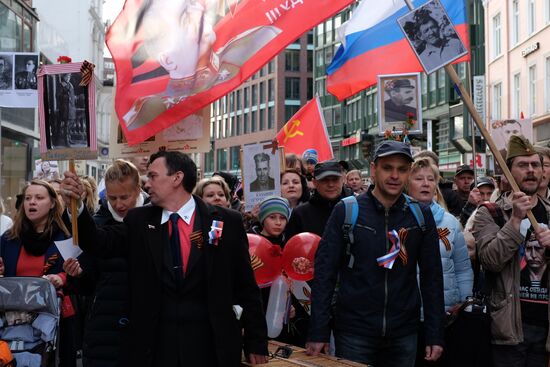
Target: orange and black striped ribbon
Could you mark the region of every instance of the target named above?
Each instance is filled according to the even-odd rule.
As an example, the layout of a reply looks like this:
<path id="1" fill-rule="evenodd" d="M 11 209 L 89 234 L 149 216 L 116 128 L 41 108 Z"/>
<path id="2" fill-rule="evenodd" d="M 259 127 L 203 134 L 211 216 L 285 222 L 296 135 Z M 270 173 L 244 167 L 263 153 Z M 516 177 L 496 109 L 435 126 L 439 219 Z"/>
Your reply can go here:
<path id="1" fill-rule="evenodd" d="M 48 272 L 53 266 L 57 260 L 58 260 L 59 256 L 58 254 L 52 254 L 47 260 L 43 268 L 43 275 L 46 275 Z"/>
<path id="2" fill-rule="evenodd" d="M 446 237 L 450 234 L 450 230 L 447 228 L 437 228 L 439 238 L 444 244 L 447 251 L 450 251 L 451 249 L 451 244 L 448 238 Z"/>
<path id="3" fill-rule="evenodd" d="M 82 73 L 82 78 L 80 84 L 79 82 L 79 86 L 87 86 L 91 81 L 94 75 L 93 70 L 94 72 L 95 65 L 85 60 L 82 65 L 80 71 L 81 75 Z"/>
<path id="4" fill-rule="evenodd" d="M 400 242 L 400 247 L 399 256 L 402 261 L 403 265 L 407 265 L 408 261 L 408 256 L 407 251 L 405 246 L 405 242 L 407 238 L 408 234 L 408 230 L 404 228 L 401 228 L 398 233 L 399 238 Z"/>
<path id="5" fill-rule="evenodd" d="M 262 261 L 258 256 L 254 254 L 255 255 L 251 255 L 251 263 L 253 271 L 254 271 L 260 268 L 264 265 Z"/>

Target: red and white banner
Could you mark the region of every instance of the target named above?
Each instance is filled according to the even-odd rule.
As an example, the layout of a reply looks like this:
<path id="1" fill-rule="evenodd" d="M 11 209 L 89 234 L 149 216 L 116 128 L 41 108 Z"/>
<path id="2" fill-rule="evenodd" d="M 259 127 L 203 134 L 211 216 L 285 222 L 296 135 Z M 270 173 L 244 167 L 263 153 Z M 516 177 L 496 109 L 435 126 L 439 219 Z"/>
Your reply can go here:
<path id="1" fill-rule="evenodd" d="M 214 0 L 126 0 L 124 7 L 107 34 L 106 42 L 114 60 L 117 76 L 117 88 L 115 107 L 121 126 L 129 144 L 135 144 L 143 141 L 228 93 L 252 75 L 288 45 L 317 24 L 335 14 L 355 0 Z"/>
<path id="2" fill-rule="evenodd" d="M 286 153 L 294 153 L 300 157 L 306 149 L 317 149 L 318 157 L 319 162 L 335 158 L 334 157 L 320 103 L 318 96 L 311 100 L 294 115 L 283 127 L 276 136 L 279 146 L 283 146 Z"/>

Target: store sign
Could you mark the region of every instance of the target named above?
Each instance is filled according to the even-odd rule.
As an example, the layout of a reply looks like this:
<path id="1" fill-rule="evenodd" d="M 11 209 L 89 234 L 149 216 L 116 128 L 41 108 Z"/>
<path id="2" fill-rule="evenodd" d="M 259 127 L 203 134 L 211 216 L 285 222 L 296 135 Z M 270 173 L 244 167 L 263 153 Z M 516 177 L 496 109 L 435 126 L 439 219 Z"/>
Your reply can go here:
<path id="1" fill-rule="evenodd" d="M 359 130 L 352 136 L 348 138 L 342 140 L 341 145 L 342 146 L 348 146 L 356 144 L 361 142 L 361 131 Z"/>
<path id="2" fill-rule="evenodd" d="M 476 176 L 484 176 L 486 173 L 487 168 L 486 159 L 486 154 L 482 153 L 477 153 L 474 160 L 472 157 L 472 153 L 466 153 L 466 157 L 465 164 L 469 164 L 471 167 L 475 167 L 476 172 Z"/>
<path id="3" fill-rule="evenodd" d="M 523 50 L 522 51 L 522 56 L 525 57 L 538 50 L 539 50 L 540 46 L 540 44 L 541 43 L 537 42 L 530 45 Z"/>
<path id="4" fill-rule="evenodd" d="M 485 121 L 485 78 L 483 75 L 473 76 L 473 100 L 475 108 L 478 113 L 482 119 L 482 121 Z"/>

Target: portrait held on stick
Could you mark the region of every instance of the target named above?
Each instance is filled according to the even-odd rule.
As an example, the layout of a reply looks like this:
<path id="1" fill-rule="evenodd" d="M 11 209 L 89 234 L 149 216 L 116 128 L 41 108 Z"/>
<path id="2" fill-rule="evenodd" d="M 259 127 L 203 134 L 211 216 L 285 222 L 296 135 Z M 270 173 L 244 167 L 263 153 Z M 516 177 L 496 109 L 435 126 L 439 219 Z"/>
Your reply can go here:
<path id="1" fill-rule="evenodd" d="M 81 72 L 82 63 L 71 63 L 69 64 L 43 66 L 39 72 L 38 84 L 39 92 L 39 112 L 41 139 L 40 146 L 43 158 L 60 159 L 78 158 L 82 159 L 98 157 L 94 153 L 97 149 L 95 115 L 95 79 L 92 72 L 91 78 L 83 76 Z M 89 79 L 89 83 L 83 86 L 82 79 Z"/>
<path id="2" fill-rule="evenodd" d="M 244 183 L 243 183 L 246 206 L 251 208 L 265 199 L 266 197 L 274 195 L 280 195 L 280 185 L 281 157 L 284 156 L 280 151 L 272 148 L 272 145 L 265 145 L 260 143 L 243 147 L 243 159 L 242 166 Z"/>
<path id="3" fill-rule="evenodd" d="M 378 76 L 379 104 L 379 131 L 381 135 L 388 130 L 400 133 L 406 130 L 410 134 L 422 134 L 422 113 L 421 98 L 420 73 L 412 73 L 410 74 L 382 75 Z"/>
<path id="4" fill-rule="evenodd" d="M 454 26 L 441 3 L 437 0 L 432 0 L 408 13 L 397 20 L 401 28 L 427 74 L 429 74 L 469 53 L 463 42 L 460 38 Z"/>

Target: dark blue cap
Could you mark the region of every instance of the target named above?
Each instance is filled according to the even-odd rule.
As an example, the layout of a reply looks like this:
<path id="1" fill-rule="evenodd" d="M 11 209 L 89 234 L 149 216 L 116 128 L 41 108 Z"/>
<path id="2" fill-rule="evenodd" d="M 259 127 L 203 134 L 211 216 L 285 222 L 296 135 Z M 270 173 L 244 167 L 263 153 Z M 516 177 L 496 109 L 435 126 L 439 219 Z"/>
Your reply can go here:
<path id="1" fill-rule="evenodd" d="M 381 143 L 376 149 L 374 157 L 374 162 L 379 158 L 383 157 L 387 157 L 393 155 L 403 155 L 411 162 L 415 161 L 412 156 L 410 146 L 405 143 L 393 140 L 386 140 Z"/>

